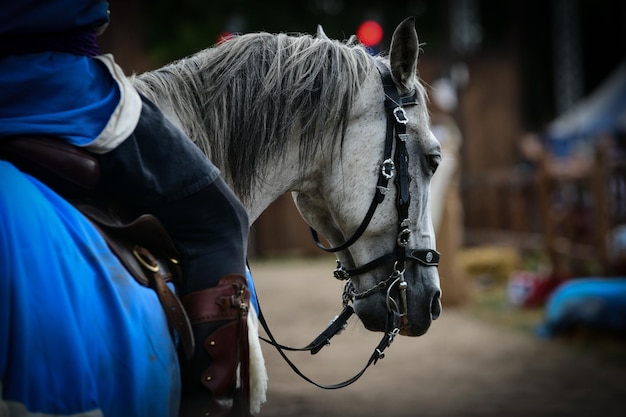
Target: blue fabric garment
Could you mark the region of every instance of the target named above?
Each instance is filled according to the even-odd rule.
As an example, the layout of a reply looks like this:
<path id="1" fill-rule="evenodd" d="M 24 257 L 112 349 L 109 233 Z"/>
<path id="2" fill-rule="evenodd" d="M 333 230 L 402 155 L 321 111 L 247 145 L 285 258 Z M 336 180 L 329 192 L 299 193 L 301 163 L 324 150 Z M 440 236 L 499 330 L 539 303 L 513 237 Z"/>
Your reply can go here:
<path id="1" fill-rule="evenodd" d="M 0 160 L 0 301 L 0 365 L 1 399 L 10 404 L 23 404 L 29 411 L 62 416 L 98 410 L 106 417 L 176 416 L 180 399 L 180 377 L 175 347 L 171 339 L 162 309 L 153 290 L 140 286 L 127 272 L 108 248 L 102 238 L 80 213 L 39 181 L 22 173 L 7 162 Z"/>
<path id="2" fill-rule="evenodd" d="M 82 27 L 97 28 L 109 22 L 108 9 L 108 2 L 104 0 L 20 0 L 16 1 L 7 0 L 0 2 L 0 35 L 8 34 L 40 33 L 65 31 Z"/>
<path id="3" fill-rule="evenodd" d="M 90 144 L 103 130 L 120 100 L 120 92 L 111 75 L 102 63 L 87 56 L 48 50 L 47 40 L 59 34 L 72 33 L 77 30 L 95 30 L 109 22 L 108 2 L 100 0 L 21 0 L 0 2 L 0 43 L 18 43 L 17 47 L 13 45 L 8 56 L 0 46 L 0 137 L 29 134 L 46 134 L 63 138 L 76 145 L 83 146 Z M 28 39 L 28 51 L 20 51 L 19 46 L 21 38 Z M 37 53 L 27 53 L 32 49 L 37 50 L 37 39 L 41 39 L 42 49 Z M 72 35 L 64 40 L 71 43 Z"/>
<path id="4" fill-rule="evenodd" d="M 99 61 L 88 57 L 56 52 L 46 52 L 37 54 L 6 57 L 0 60 L 0 137 L 25 134 L 41 134 L 61 137 L 78 146 L 84 146 L 92 142 L 104 128 L 120 99 L 119 89 L 106 67 Z"/>

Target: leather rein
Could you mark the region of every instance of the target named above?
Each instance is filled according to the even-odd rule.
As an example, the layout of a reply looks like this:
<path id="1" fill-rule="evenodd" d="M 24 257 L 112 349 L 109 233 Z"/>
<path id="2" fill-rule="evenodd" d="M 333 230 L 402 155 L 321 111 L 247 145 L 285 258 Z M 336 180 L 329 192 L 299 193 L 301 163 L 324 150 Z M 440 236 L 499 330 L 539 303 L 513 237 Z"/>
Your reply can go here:
<path id="1" fill-rule="evenodd" d="M 407 302 L 406 293 L 408 285 L 404 279 L 405 261 L 413 260 L 425 266 L 438 266 L 440 255 L 435 249 L 413 249 L 407 247 L 411 233 L 409 216 L 410 196 L 409 156 L 406 146 L 407 137 L 406 126 L 408 120 L 404 106 L 418 105 L 417 92 L 404 96 L 399 95 L 389 69 L 379 61 L 375 61 L 379 71 L 384 89 L 387 120 L 384 153 L 373 199 L 363 220 L 351 237 L 338 246 L 326 247 L 320 242 L 318 234 L 312 227 L 310 230 L 315 244 L 324 251 L 333 253 L 347 249 L 359 239 L 367 228 L 377 208 L 383 201 L 389 191 L 388 184 L 393 178 L 397 190 L 396 207 L 398 215 L 398 229 L 394 250 L 361 266 L 347 269 L 337 259 L 337 266 L 333 273 L 335 278 L 346 281 L 342 295 L 343 309 L 320 335 L 305 347 L 295 348 L 279 344 L 272 334 L 262 312 L 259 307 L 259 320 L 269 338 L 260 338 L 275 347 L 294 372 L 308 382 L 323 389 L 338 389 L 348 386 L 360 378 L 369 367 L 384 357 L 384 350 L 390 346 L 403 324 L 407 321 Z M 316 354 L 325 346 L 330 344 L 330 339 L 345 328 L 348 320 L 355 312 L 351 304 L 356 299 L 361 299 L 377 292 L 386 292 L 386 300 L 388 312 L 385 333 L 366 364 L 355 376 L 339 383 L 328 385 L 317 383 L 302 373 L 286 355 L 284 351 L 308 351 L 312 354 Z M 366 291 L 357 292 L 351 278 L 385 265 L 393 264 L 391 275 Z M 400 305 L 391 297 L 391 290 L 397 285 L 400 296 Z"/>

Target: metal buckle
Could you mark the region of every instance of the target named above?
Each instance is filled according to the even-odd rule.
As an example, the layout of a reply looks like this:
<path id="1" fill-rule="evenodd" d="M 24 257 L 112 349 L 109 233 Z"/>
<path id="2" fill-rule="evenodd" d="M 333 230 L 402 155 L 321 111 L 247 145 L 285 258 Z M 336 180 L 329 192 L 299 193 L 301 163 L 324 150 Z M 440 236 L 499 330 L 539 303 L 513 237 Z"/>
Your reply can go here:
<path id="1" fill-rule="evenodd" d="M 392 112 L 397 122 L 398 123 L 403 124 L 407 124 L 408 120 L 405 110 L 401 107 L 396 107 Z"/>
<path id="2" fill-rule="evenodd" d="M 408 243 L 411 232 L 409 228 L 405 228 L 398 233 L 397 242 L 398 245 L 402 247 L 406 247 Z"/>
<path id="3" fill-rule="evenodd" d="M 333 275 L 336 279 L 341 280 L 345 280 L 349 278 L 349 274 L 348 273 L 343 267 L 342 263 L 338 260 L 335 261 L 337 262 L 336 267 L 333 272 Z"/>
<path id="4" fill-rule="evenodd" d="M 133 248 L 132 252 L 135 257 L 140 264 L 149 271 L 155 273 L 159 272 L 159 266 L 156 260 L 152 256 L 145 248 L 135 245 Z"/>
<path id="5" fill-rule="evenodd" d="M 395 165 L 392 159 L 390 158 L 383 161 L 381 168 L 381 174 L 388 180 L 390 180 L 394 175 L 395 169 Z"/>

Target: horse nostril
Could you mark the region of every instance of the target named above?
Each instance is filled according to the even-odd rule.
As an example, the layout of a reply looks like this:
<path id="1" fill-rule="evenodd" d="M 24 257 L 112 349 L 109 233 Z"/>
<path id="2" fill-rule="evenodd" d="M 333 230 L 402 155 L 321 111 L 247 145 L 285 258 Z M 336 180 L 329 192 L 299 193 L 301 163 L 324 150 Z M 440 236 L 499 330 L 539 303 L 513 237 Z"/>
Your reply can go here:
<path id="1" fill-rule="evenodd" d="M 440 291 L 436 291 L 433 297 L 431 304 L 431 319 L 434 320 L 438 319 L 440 317 L 442 309 L 440 298 L 441 298 L 441 293 Z"/>

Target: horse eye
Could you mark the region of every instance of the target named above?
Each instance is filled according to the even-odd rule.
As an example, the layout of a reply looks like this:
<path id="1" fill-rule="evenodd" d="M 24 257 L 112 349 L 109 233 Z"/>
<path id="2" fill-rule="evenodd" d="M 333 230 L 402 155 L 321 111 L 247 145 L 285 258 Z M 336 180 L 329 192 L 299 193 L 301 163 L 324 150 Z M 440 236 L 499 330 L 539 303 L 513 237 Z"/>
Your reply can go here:
<path id="1" fill-rule="evenodd" d="M 439 154 L 429 154 L 431 155 L 427 155 L 427 162 L 429 166 L 430 169 L 430 173 L 433 174 L 435 173 L 441 161 L 441 155 Z"/>

